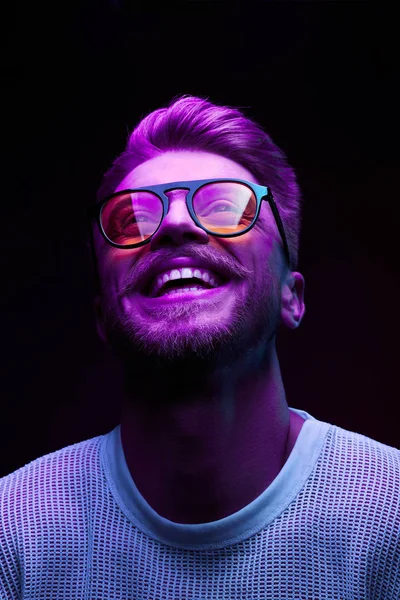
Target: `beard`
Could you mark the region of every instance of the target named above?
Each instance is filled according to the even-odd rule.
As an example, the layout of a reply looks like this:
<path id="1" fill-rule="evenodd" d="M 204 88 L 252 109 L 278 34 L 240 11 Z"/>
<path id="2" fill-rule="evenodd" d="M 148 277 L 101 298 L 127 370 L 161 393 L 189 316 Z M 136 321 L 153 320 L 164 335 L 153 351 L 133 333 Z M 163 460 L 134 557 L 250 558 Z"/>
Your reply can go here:
<path id="1" fill-rule="evenodd" d="M 269 271 L 243 300 L 235 289 L 231 290 L 231 302 L 222 315 L 221 301 L 211 301 L 209 306 L 195 299 L 191 302 L 173 302 L 158 308 L 146 308 L 146 313 L 135 309 L 135 299 L 127 299 L 119 305 L 111 304 L 103 290 L 102 299 L 102 308 L 107 344 L 122 366 L 128 380 L 140 379 L 144 372 L 159 376 L 164 375 L 188 378 L 195 375 L 196 379 L 213 371 L 228 369 L 237 363 L 242 364 L 248 360 L 262 363 L 276 335 L 280 320 L 281 299 L 280 294 L 280 282 L 275 273 Z"/>

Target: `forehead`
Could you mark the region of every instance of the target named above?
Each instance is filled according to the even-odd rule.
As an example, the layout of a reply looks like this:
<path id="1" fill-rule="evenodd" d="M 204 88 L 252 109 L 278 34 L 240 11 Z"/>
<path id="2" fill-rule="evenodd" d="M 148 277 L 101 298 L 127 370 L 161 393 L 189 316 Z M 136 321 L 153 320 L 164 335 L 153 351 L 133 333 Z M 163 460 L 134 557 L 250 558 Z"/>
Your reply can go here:
<path id="1" fill-rule="evenodd" d="M 248 169 L 236 162 L 226 157 L 212 153 L 201 151 L 180 150 L 182 151 L 168 151 L 141 164 L 128 173 L 114 191 L 135 187 L 142 187 L 175 181 L 195 180 L 227 177 L 243 179 L 255 183 L 259 183 Z"/>

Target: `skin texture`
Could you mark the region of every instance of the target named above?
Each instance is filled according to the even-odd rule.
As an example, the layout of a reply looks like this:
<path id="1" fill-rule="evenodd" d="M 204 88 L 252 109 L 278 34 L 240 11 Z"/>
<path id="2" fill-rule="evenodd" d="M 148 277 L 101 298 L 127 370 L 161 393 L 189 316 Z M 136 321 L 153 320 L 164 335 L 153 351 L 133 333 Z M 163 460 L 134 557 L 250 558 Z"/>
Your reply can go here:
<path id="1" fill-rule="evenodd" d="M 170 209 L 154 238 L 143 247 L 126 250 L 115 248 L 106 243 L 95 224 L 94 239 L 103 291 L 95 300 L 98 333 L 120 360 L 125 383 L 125 393 L 121 414 L 121 437 L 127 464 L 139 492 L 159 515 L 178 523 L 202 523 L 218 520 L 236 512 L 258 497 L 278 475 L 293 448 L 304 421 L 300 416 L 291 414 L 288 408 L 275 346 L 278 327 L 298 328 L 304 314 L 304 278 L 300 273 L 290 271 L 285 262 L 282 242 L 269 205 L 264 201 L 257 224 L 245 235 L 230 239 L 211 236 L 193 222 L 186 207 L 184 190 L 169 192 Z M 151 309 L 136 288 L 137 278 L 153 264 L 162 268 L 164 260 L 183 256 L 204 259 L 212 265 L 224 264 L 231 276 L 231 284 L 212 301 L 177 302 Z M 138 166 L 125 177 L 116 190 L 168 182 L 221 177 L 235 177 L 258 183 L 250 171 L 228 158 L 208 152 L 182 150 L 166 152 Z"/>

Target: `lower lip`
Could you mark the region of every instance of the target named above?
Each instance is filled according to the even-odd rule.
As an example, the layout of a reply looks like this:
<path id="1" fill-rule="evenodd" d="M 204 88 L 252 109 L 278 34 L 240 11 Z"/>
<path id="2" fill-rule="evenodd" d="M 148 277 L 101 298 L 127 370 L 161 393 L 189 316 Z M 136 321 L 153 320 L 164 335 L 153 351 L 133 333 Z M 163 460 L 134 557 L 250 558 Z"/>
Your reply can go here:
<path id="1" fill-rule="evenodd" d="M 180 302 L 186 302 L 196 300 L 208 300 L 212 299 L 220 294 L 230 286 L 230 282 L 216 288 L 202 289 L 194 292 L 188 291 L 180 293 L 173 293 L 164 295 L 157 297 L 150 297 L 139 294 L 140 297 L 148 303 L 156 305 Z"/>

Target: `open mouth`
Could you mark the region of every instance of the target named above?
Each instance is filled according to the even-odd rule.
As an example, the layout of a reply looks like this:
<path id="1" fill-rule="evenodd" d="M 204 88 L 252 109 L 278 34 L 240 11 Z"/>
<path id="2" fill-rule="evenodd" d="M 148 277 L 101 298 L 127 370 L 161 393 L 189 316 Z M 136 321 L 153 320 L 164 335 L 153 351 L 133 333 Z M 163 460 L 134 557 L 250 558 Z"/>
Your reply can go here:
<path id="1" fill-rule="evenodd" d="M 231 287 L 229 281 L 228 283 L 220 286 L 208 288 L 194 287 L 182 287 L 174 289 L 164 290 L 164 292 L 156 296 L 146 296 L 142 294 L 141 295 L 142 300 L 152 305 L 165 304 L 180 302 L 191 302 L 198 300 L 208 301 L 224 293 L 228 289 Z"/>
<path id="2" fill-rule="evenodd" d="M 218 285 L 212 285 L 196 277 L 190 278 L 181 278 L 167 281 L 163 286 L 154 293 L 153 288 L 154 282 L 150 281 L 148 285 L 141 291 L 141 295 L 151 298 L 156 298 L 168 295 L 168 296 L 183 293 L 200 293 L 206 291 L 211 291 L 223 286 L 228 282 L 228 280 L 219 275 L 218 278 Z"/>

